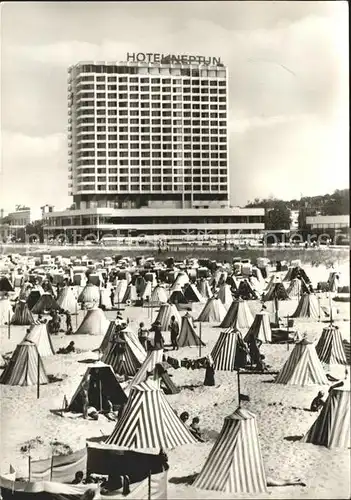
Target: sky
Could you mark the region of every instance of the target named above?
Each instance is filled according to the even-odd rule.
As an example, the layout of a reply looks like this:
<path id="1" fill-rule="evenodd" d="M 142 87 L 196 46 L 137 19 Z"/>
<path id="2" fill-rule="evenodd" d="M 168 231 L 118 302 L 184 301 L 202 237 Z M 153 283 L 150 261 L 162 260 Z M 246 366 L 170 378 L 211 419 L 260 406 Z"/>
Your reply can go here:
<path id="1" fill-rule="evenodd" d="M 0 208 L 12 211 L 16 204 L 25 204 L 35 208 L 47 203 L 55 205 L 56 210 L 67 208 L 73 200 L 68 196 L 67 127 L 67 67 L 80 61 L 125 60 L 126 52 L 150 52 L 199 55 L 220 57 L 229 69 L 229 160 L 231 205 L 240 206 L 250 200 L 272 196 L 288 199 L 317 195 L 348 187 L 349 145 L 349 130 L 348 3 L 343 1 L 333 2 L 284 1 L 232 2 L 168 2 L 5 2 L 1 4 L 1 149 Z"/>

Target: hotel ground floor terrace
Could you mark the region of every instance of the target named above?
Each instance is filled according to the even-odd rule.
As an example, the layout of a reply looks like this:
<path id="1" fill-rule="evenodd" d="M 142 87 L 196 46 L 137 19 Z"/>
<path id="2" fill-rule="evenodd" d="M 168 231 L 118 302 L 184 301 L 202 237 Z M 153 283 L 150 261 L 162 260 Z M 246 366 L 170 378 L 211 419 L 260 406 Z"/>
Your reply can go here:
<path id="1" fill-rule="evenodd" d="M 89 239 L 106 242 L 115 238 L 142 237 L 149 239 L 162 238 L 191 240 L 200 237 L 213 237 L 219 239 L 232 238 L 236 235 L 246 239 L 258 238 L 264 230 L 264 209 L 236 208 L 200 209 L 183 209 L 155 208 L 132 209 L 128 210 L 121 209 L 101 208 L 55 212 L 46 215 L 44 227 L 44 240 L 48 241 L 59 237 L 71 243 Z"/>

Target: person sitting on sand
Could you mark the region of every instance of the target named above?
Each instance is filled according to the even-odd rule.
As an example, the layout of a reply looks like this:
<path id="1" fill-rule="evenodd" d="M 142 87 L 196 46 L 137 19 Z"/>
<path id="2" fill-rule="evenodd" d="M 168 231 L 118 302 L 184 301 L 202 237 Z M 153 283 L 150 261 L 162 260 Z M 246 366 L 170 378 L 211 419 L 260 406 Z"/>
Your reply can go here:
<path id="1" fill-rule="evenodd" d="M 192 419 L 192 423 L 190 425 L 189 429 L 190 431 L 196 439 L 200 442 L 204 442 L 203 438 L 202 438 L 199 424 L 200 420 L 199 417 L 195 417 Z"/>
<path id="2" fill-rule="evenodd" d="M 189 418 L 189 414 L 188 412 L 184 412 L 182 413 L 181 413 L 180 417 L 179 417 L 181 421 L 182 421 L 185 426 Z"/>
<path id="3" fill-rule="evenodd" d="M 82 471 L 78 471 L 75 473 L 75 477 L 71 484 L 82 484 L 83 482 L 84 475 Z"/>
<path id="4" fill-rule="evenodd" d="M 323 399 L 324 393 L 321 391 L 319 391 L 317 395 L 312 401 L 310 409 L 310 411 L 314 412 L 318 412 L 324 405 L 325 403 Z"/>
<path id="5" fill-rule="evenodd" d="M 97 420 L 99 419 L 99 415 L 97 410 L 96 409 L 96 408 L 91 406 L 87 408 L 87 416 L 91 418 L 93 420 Z"/>
<path id="6" fill-rule="evenodd" d="M 117 420 L 117 416 L 113 409 L 113 405 L 111 401 L 109 400 L 107 400 L 107 411 L 105 414 L 106 418 L 111 421 L 115 421 Z"/>
<path id="7" fill-rule="evenodd" d="M 75 352 L 75 345 L 74 341 L 71 341 L 68 345 L 67 347 L 62 348 L 58 349 L 57 353 L 60 354 L 69 354 Z"/>

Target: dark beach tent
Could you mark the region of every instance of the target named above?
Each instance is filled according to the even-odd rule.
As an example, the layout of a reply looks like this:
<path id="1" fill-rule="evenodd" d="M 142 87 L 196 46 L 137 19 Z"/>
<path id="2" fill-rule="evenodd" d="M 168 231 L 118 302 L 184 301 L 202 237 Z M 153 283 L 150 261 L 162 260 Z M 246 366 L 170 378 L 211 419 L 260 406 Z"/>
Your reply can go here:
<path id="1" fill-rule="evenodd" d="M 192 303 L 203 302 L 204 298 L 200 293 L 197 288 L 195 284 L 191 283 L 190 283 L 184 286 L 184 296 L 188 302 Z"/>
<path id="2" fill-rule="evenodd" d="M 254 289 L 251 284 L 247 279 L 244 279 L 240 281 L 237 291 L 236 295 L 243 299 L 248 300 L 254 300 L 258 298 L 257 292 Z"/>
<path id="3" fill-rule="evenodd" d="M 39 300 L 30 311 L 34 314 L 42 314 L 46 311 L 48 311 L 59 310 L 60 308 L 56 301 L 51 294 L 47 293 L 43 293 L 45 294 L 42 294 Z"/>
<path id="4" fill-rule="evenodd" d="M 302 442 L 333 448 L 348 449 L 350 448 L 350 385 L 349 380 L 348 383 L 338 387 L 331 389 L 325 404 L 316 420 L 305 436 L 303 437 Z"/>
<path id="5" fill-rule="evenodd" d="M 43 292 L 41 288 L 42 287 L 38 288 L 36 287 L 30 291 L 26 300 L 29 309 L 32 310 L 34 306 L 38 303 L 41 297 Z"/>
<path id="6" fill-rule="evenodd" d="M 195 444 L 196 440 L 169 404 L 162 390 L 153 381 L 149 379 L 132 388 L 129 397 L 122 415 L 112 433 L 106 441 L 106 444 L 112 444 L 119 447 L 126 447 L 130 449 L 172 449 L 178 446 L 186 444 Z M 152 415 L 152 419 L 145 418 L 146 415 Z"/>
<path id="7" fill-rule="evenodd" d="M 302 386 L 313 385 L 327 385 L 328 381 L 322 365 L 317 355 L 315 347 L 313 344 L 304 339 L 300 342 L 296 343 L 287 360 L 277 376 L 275 383 L 289 385 L 298 385 Z"/>
<path id="8" fill-rule="evenodd" d="M 179 347 L 183 347 L 198 346 L 200 345 L 205 346 L 205 344 L 196 333 L 193 322 L 193 318 L 189 314 L 185 314 L 182 318 L 180 333 L 177 342 Z"/>
<path id="9" fill-rule="evenodd" d="M 127 397 L 116 378 L 111 366 L 99 361 L 88 367 L 84 376 L 73 396 L 69 405 L 68 410 L 74 412 L 83 412 L 83 407 L 82 388 L 85 381 L 90 376 L 88 392 L 89 405 L 94 407 L 99 411 L 108 410 L 108 406 L 107 402 L 110 401 L 114 405 L 122 405 L 127 401 Z"/>
<path id="10" fill-rule="evenodd" d="M 0 292 L 14 292 L 14 289 L 8 278 L 5 276 L 1 276 L 0 279 Z"/>
<path id="11" fill-rule="evenodd" d="M 267 493 L 267 484 L 261 451 L 256 420 L 256 416 L 248 410 L 240 407 L 233 414 L 226 417 L 221 431 L 200 473 L 193 484 L 195 488 L 206 490 L 221 491 L 232 495 L 253 494 Z"/>
<path id="12" fill-rule="evenodd" d="M 16 325 L 24 325 L 28 326 L 34 324 L 35 322 L 34 318 L 26 303 L 26 301 L 22 300 L 18 300 L 15 306 L 15 310 L 13 316 L 11 320 L 11 324 Z"/>
<path id="13" fill-rule="evenodd" d="M 38 380 L 38 363 L 39 365 L 39 378 L 40 384 L 47 384 L 49 381 L 44 366 L 36 345 L 32 342 L 26 340 L 18 344 L 9 362 L 5 368 L 0 378 L 0 384 L 7 385 L 29 386 L 36 385 Z"/>
<path id="14" fill-rule="evenodd" d="M 187 304 L 188 302 L 184 295 L 183 291 L 182 290 L 179 286 L 171 292 L 171 294 L 168 300 L 169 303 L 172 304 Z"/>

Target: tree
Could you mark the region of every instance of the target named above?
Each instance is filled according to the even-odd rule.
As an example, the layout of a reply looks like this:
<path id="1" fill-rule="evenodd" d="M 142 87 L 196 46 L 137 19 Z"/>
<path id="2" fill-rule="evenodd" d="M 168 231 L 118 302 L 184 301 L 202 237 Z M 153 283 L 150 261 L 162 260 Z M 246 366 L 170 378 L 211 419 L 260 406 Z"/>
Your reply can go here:
<path id="1" fill-rule="evenodd" d="M 28 237 L 36 235 L 40 242 L 43 242 L 44 234 L 43 228 L 44 224 L 44 220 L 36 220 L 31 223 L 27 224 L 25 228 L 25 235 Z"/>
<path id="2" fill-rule="evenodd" d="M 265 224 L 265 228 L 269 230 L 286 230 L 290 229 L 291 223 L 291 218 L 290 209 L 286 205 L 285 201 L 275 200 L 272 208 L 266 209 Z"/>

